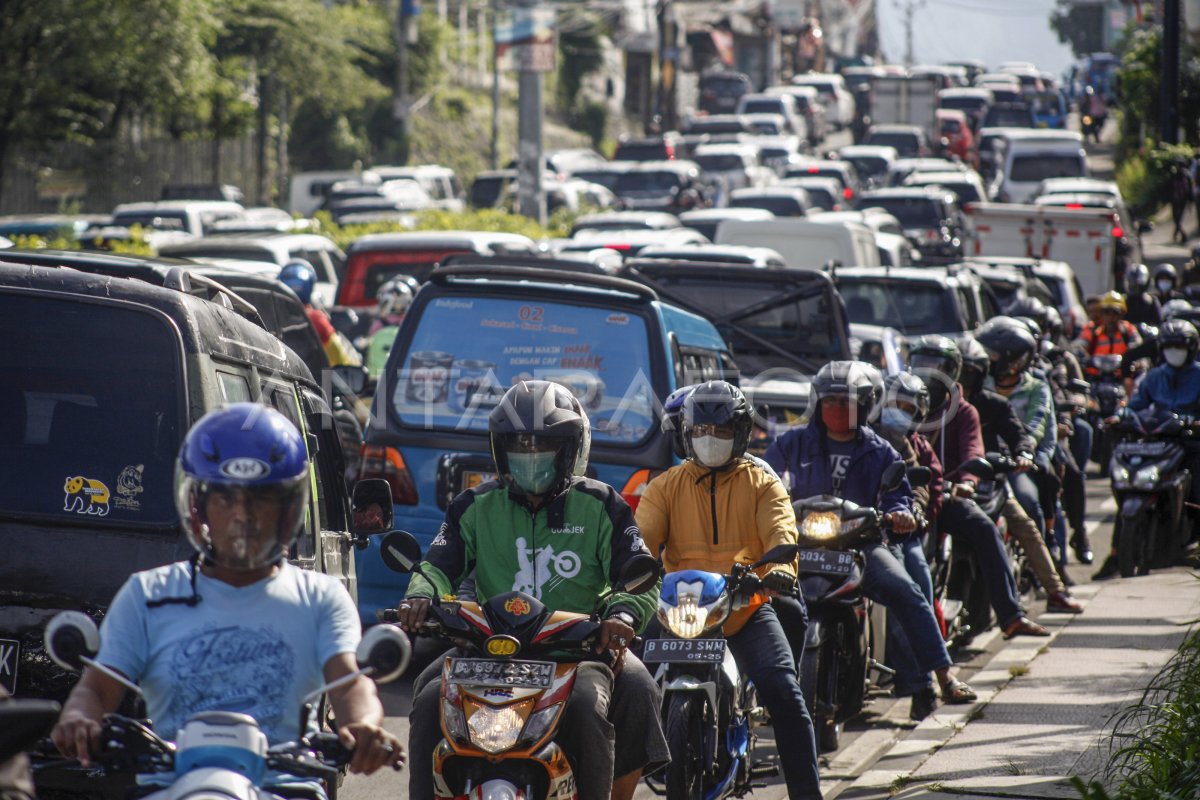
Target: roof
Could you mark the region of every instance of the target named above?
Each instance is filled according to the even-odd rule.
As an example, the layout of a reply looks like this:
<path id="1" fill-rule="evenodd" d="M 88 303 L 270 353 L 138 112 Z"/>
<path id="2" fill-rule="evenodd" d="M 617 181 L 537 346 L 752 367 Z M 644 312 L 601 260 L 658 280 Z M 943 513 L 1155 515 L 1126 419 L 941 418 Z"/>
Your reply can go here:
<path id="1" fill-rule="evenodd" d="M 803 189 L 799 187 L 789 186 L 781 186 L 780 185 L 756 188 L 752 187 L 741 188 L 733 190 L 730 194 L 731 198 L 739 199 L 749 197 L 785 197 L 794 198 L 803 196 Z"/>
<path id="2" fill-rule="evenodd" d="M 835 281 L 845 278 L 858 279 L 883 279 L 906 282 L 912 281 L 919 282 L 945 284 L 947 280 L 961 272 L 948 267 L 931 265 L 916 267 L 838 267 L 835 272 Z"/>
<path id="3" fill-rule="evenodd" d="M 738 143 L 708 143 L 702 144 L 696 147 L 693 152 L 693 156 L 699 156 L 729 154 L 739 154 L 754 155 L 760 149 L 760 145 L 736 142 Z M 769 115 L 778 117 L 780 115 Z"/>
<path id="4" fill-rule="evenodd" d="M 245 210 L 240 203 L 229 201 L 201 200 L 168 200 L 164 201 L 148 201 L 118 204 L 113 213 L 132 213 L 148 211 L 163 211 L 167 210 L 184 211 L 191 209 L 208 210 L 239 211 Z"/>
<path id="5" fill-rule="evenodd" d="M 902 187 L 889 187 L 870 190 L 860 193 L 859 197 L 860 203 L 875 199 L 883 199 L 896 198 L 900 199 L 920 197 L 930 199 L 943 199 L 949 192 L 945 190 L 940 190 L 933 186 L 904 186 Z"/>
<path id="6" fill-rule="evenodd" d="M 533 251 L 536 246 L 530 238 L 520 234 L 497 232 L 463 231 L 424 231 L 420 232 L 407 232 L 368 234 L 358 238 L 348 248 L 349 252 L 380 250 L 455 249 L 468 250 L 487 250 L 496 246 Z"/>
<path id="7" fill-rule="evenodd" d="M 631 211 L 618 211 L 587 214 L 577 217 L 574 223 L 574 227 L 579 228 L 591 224 L 627 223 L 639 227 L 666 229 L 681 227 L 679 219 L 673 215 L 665 212 L 641 211 Z"/>
<path id="8" fill-rule="evenodd" d="M 1077 192 L 1069 193 L 1061 192 L 1052 194 L 1039 196 L 1033 200 L 1034 205 L 1045 206 L 1057 206 L 1080 205 L 1085 207 L 1106 208 L 1116 208 L 1118 200 L 1113 195 L 1103 192 Z"/>
<path id="9" fill-rule="evenodd" d="M 696 244 L 708 244 L 708 239 L 698 232 L 690 228 L 681 227 L 677 228 L 653 230 L 643 229 L 613 230 L 582 230 L 576 233 L 572 240 L 577 245 L 587 245 L 593 247 L 602 247 L 608 245 L 641 245 L 645 246 L 665 244 L 670 245 L 695 243 Z"/>
<path id="10" fill-rule="evenodd" d="M 876 124 L 871 126 L 868 132 L 868 136 L 877 133 L 911 133 L 919 136 L 924 135 L 924 129 L 917 125 L 901 124 Z"/>
<path id="11" fill-rule="evenodd" d="M 696 209 L 681 213 L 678 218 L 682 223 L 721 220 L 760 220 L 773 219 L 775 215 L 766 209 L 736 208 L 725 207 L 719 208 Z"/>
<path id="12" fill-rule="evenodd" d="M 848 145 L 841 148 L 837 151 L 840 158 L 869 157 L 880 157 L 894 161 L 898 159 L 899 155 L 897 150 L 893 147 L 884 145 Z"/>
<path id="13" fill-rule="evenodd" d="M 638 254 L 639 259 L 687 260 L 698 255 L 705 261 L 721 261 L 727 258 L 732 261 L 753 260 L 777 260 L 783 264 L 782 256 L 773 248 L 732 245 L 696 244 L 684 244 L 680 245 L 652 245 L 641 250 Z"/>
<path id="14" fill-rule="evenodd" d="M 1052 178 L 1044 180 L 1041 185 L 1041 194 L 1078 192 L 1097 193 L 1107 193 L 1120 196 L 1119 186 L 1114 182 L 1091 178 L 1066 178 Z"/>
<path id="15" fill-rule="evenodd" d="M 991 90 L 984 87 L 957 87 L 944 89 L 939 94 L 940 97 L 956 98 L 976 98 L 990 100 L 993 96 Z"/>

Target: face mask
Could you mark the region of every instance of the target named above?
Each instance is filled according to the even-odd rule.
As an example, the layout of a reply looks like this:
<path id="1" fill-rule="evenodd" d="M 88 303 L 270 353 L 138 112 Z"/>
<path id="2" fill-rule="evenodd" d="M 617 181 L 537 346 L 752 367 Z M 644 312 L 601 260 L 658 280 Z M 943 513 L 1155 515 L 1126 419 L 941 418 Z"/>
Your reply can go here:
<path id="1" fill-rule="evenodd" d="M 697 436 L 692 438 L 692 448 L 697 461 L 702 465 L 714 469 L 723 466 L 731 460 L 733 451 L 733 439 L 725 439 L 714 436 Z"/>
<path id="2" fill-rule="evenodd" d="M 912 415 L 896 407 L 885 407 L 881 413 L 881 422 L 884 427 L 894 430 L 906 432 L 910 430 L 914 421 Z"/>
<path id="3" fill-rule="evenodd" d="M 1181 348 L 1165 348 L 1163 352 L 1165 359 L 1170 366 L 1177 368 L 1183 366 L 1186 362 L 1188 358 L 1188 350 Z"/>
<path id="4" fill-rule="evenodd" d="M 1160 280 L 1156 282 L 1159 291 L 1164 294 L 1170 292 L 1174 287 L 1173 281 L 1167 280 Z"/>
<path id="5" fill-rule="evenodd" d="M 521 491 L 534 495 L 543 494 L 551 488 L 556 476 L 555 461 L 557 456 L 557 452 L 514 453 L 510 451 L 507 455 L 509 471 L 515 487 Z"/>
<path id="6" fill-rule="evenodd" d="M 850 419 L 850 408 L 846 406 L 833 406 L 829 404 L 823 403 L 820 410 L 822 422 L 827 430 L 831 433 L 838 435 L 846 434 L 851 430 Z"/>

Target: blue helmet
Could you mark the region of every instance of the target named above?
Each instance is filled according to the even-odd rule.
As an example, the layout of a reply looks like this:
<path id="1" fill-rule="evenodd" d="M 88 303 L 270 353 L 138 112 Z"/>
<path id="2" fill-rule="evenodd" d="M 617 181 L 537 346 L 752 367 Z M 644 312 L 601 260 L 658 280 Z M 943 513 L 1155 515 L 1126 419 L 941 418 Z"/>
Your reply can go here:
<path id="1" fill-rule="evenodd" d="M 297 259 L 288 262 L 280 271 L 278 279 L 292 290 L 306 306 L 310 304 L 314 287 L 317 279 L 315 271 L 309 262 L 302 259 Z"/>
<path id="2" fill-rule="evenodd" d="M 176 503 L 186 535 L 194 548 L 205 558 L 227 569 L 254 570 L 274 563 L 286 555 L 303 523 L 310 493 L 309 466 L 305 444 L 299 431 L 284 415 L 266 406 L 253 403 L 236 403 L 208 413 L 193 426 L 183 441 L 176 465 L 175 486 Z"/>

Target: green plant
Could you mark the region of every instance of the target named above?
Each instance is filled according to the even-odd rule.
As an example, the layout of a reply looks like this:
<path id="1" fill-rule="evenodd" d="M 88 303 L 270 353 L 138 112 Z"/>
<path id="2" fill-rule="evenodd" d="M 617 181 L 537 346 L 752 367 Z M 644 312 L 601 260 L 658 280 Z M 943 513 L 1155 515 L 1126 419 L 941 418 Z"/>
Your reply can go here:
<path id="1" fill-rule="evenodd" d="M 1026 675 L 1030 672 L 1030 668 L 1026 665 L 1013 665 L 1008 668 L 1009 675 L 1014 678 Z"/>

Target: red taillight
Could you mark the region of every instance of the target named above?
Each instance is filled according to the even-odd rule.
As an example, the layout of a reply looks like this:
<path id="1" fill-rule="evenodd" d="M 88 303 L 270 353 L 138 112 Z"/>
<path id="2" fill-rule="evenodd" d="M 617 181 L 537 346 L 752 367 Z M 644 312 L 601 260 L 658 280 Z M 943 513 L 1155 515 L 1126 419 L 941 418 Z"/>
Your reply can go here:
<path id="1" fill-rule="evenodd" d="M 391 488 L 394 503 L 401 505 L 415 505 L 419 503 L 418 494 L 411 474 L 398 450 L 391 447 L 364 445 L 361 452 L 362 456 L 359 474 L 360 479 L 381 478 L 388 481 Z"/>
<path id="2" fill-rule="evenodd" d="M 609 249 L 621 252 L 626 252 L 632 250 L 632 245 L 628 244 L 604 244 L 599 246 Z"/>
<path id="3" fill-rule="evenodd" d="M 814 166 L 807 168 L 807 174 L 819 174 L 821 168 Z"/>
<path id="4" fill-rule="evenodd" d="M 632 511 L 636 512 L 642 495 L 651 477 L 651 471 L 648 469 L 643 469 L 635 472 L 629 479 L 621 491 L 622 496 L 630 507 Z"/>
<path id="5" fill-rule="evenodd" d="M 1079 203 L 1067 203 L 1064 207 L 1071 210 L 1082 210 L 1084 206 Z"/>
<path id="6" fill-rule="evenodd" d="M 674 147 L 669 142 L 665 146 L 665 152 L 667 160 L 676 160 L 676 153 Z"/>
<path id="7" fill-rule="evenodd" d="M 1122 228 L 1118 225 L 1114 225 L 1112 229 L 1112 234 L 1113 238 L 1118 239 L 1124 237 L 1124 232 Z"/>
<path id="8" fill-rule="evenodd" d="M 842 193 L 844 198 L 847 200 L 852 200 L 854 196 L 854 193 L 852 189 L 848 187 L 844 188 Z"/>

